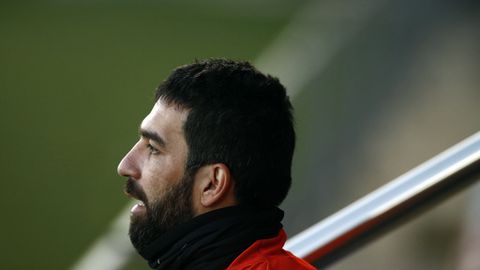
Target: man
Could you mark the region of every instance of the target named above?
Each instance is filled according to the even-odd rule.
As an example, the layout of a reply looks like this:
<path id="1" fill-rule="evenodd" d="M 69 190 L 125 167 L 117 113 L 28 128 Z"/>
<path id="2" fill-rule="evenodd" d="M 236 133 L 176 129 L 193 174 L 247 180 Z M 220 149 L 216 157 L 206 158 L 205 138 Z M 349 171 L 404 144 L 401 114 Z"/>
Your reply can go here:
<path id="1" fill-rule="evenodd" d="M 118 169 L 119 174 L 128 178 L 125 189 L 126 194 L 140 201 L 131 209 L 130 239 L 140 255 L 144 257 L 153 269 L 314 269 L 311 265 L 282 249 L 286 236 L 281 223 L 283 212 L 277 207 L 285 198 L 291 183 L 291 164 L 295 141 L 291 105 L 284 88 L 277 79 L 262 74 L 248 63 L 219 59 L 210 59 L 177 68 L 157 89 L 155 106 L 140 125 L 140 139 L 120 163 Z"/>

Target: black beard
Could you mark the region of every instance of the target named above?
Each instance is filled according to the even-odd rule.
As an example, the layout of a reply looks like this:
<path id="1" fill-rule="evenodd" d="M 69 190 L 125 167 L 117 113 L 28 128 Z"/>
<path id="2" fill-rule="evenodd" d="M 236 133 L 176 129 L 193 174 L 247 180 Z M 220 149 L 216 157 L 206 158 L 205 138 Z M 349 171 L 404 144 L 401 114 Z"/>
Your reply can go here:
<path id="1" fill-rule="evenodd" d="M 130 239 L 133 245 L 140 254 L 145 250 L 152 241 L 158 238 L 163 234 L 178 225 L 191 220 L 194 216 L 192 205 L 192 196 L 193 178 L 189 174 L 185 174 L 178 184 L 173 185 L 166 190 L 161 198 L 150 203 L 145 202 L 146 212 L 146 217 L 132 218 L 129 231 Z"/>

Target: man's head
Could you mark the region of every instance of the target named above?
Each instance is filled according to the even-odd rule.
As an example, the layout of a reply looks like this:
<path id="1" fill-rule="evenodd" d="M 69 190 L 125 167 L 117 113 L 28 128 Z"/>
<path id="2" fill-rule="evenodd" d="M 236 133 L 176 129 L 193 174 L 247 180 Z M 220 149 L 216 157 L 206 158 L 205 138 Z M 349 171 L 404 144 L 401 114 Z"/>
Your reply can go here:
<path id="1" fill-rule="evenodd" d="M 261 74 L 248 63 L 217 59 L 210 59 L 177 68 L 157 89 L 155 106 L 142 123 L 140 129 L 141 138 L 119 165 L 119 173 L 128 177 L 126 192 L 145 203 L 133 208 L 131 232 L 144 238 L 153 237 L 204 212 L 236 204 L 252 205 L 258 207 L 279 205 L 287 194 L 291 181 L 291 164 L 295 141 L 292 119 L 292 108 L 283 86 L 275 78 Z M 144 230 L 145 224 L 150 224 L 150 229 Z M 157 232 L 153 235 L 145 231 L 151 230 Z"/>
<path id="2" fill-rule="evenodd" d="M 276 79 L 259 72 L 247 62 L 236 62 L 225 60 L 215 59 L 200 62 L 177 68 L 157 90 L 156 97 L 157 101 L 176 106 L 189 111 L 183 129 L 188 149 L 186 171 L 191 173 L 205 165 L 219 163 L 225 164 L 229 169 L 235 184 L 235 194 L 239 203 L 258 205 L 279 205 L 287 194 L 291 181 L 290 171 L 295 139 L 291 112 L 292 108 L 284 88 Z"/>

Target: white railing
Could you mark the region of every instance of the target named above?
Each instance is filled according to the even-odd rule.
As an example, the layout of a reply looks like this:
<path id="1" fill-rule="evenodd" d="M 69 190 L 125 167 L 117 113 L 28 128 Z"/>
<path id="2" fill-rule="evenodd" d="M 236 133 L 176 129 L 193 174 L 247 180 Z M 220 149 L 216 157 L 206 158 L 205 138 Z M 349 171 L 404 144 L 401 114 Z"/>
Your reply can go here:
<path id="1" fill-rule="evenodd" d="M 371 193 L 288 240 L 285 246 L 286 249 L 310 262 L 315 262 L 316 266 L 323 267 L 339 259 L 370 239 L 392 228 L 400 221 L 404 220 L 413 214 L 462 188 L 477 181 L 480 177 L 480 132 L 477 133 L 468 138 Z"/>

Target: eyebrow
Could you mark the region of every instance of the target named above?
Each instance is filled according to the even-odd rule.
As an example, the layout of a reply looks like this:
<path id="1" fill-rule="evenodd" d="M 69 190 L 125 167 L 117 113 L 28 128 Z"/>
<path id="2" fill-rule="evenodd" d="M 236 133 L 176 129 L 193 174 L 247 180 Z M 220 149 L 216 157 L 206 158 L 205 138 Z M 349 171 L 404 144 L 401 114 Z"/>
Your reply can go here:
<path id="1" fill-rule="evenodd" d="M 162 147 L 166 147 L 166 143 L 164 139 L 157 133 L 156 132 L 143 129 L 140 128 L 139 131 L 140 135 L 143 137 L 154 141 Z"/>

